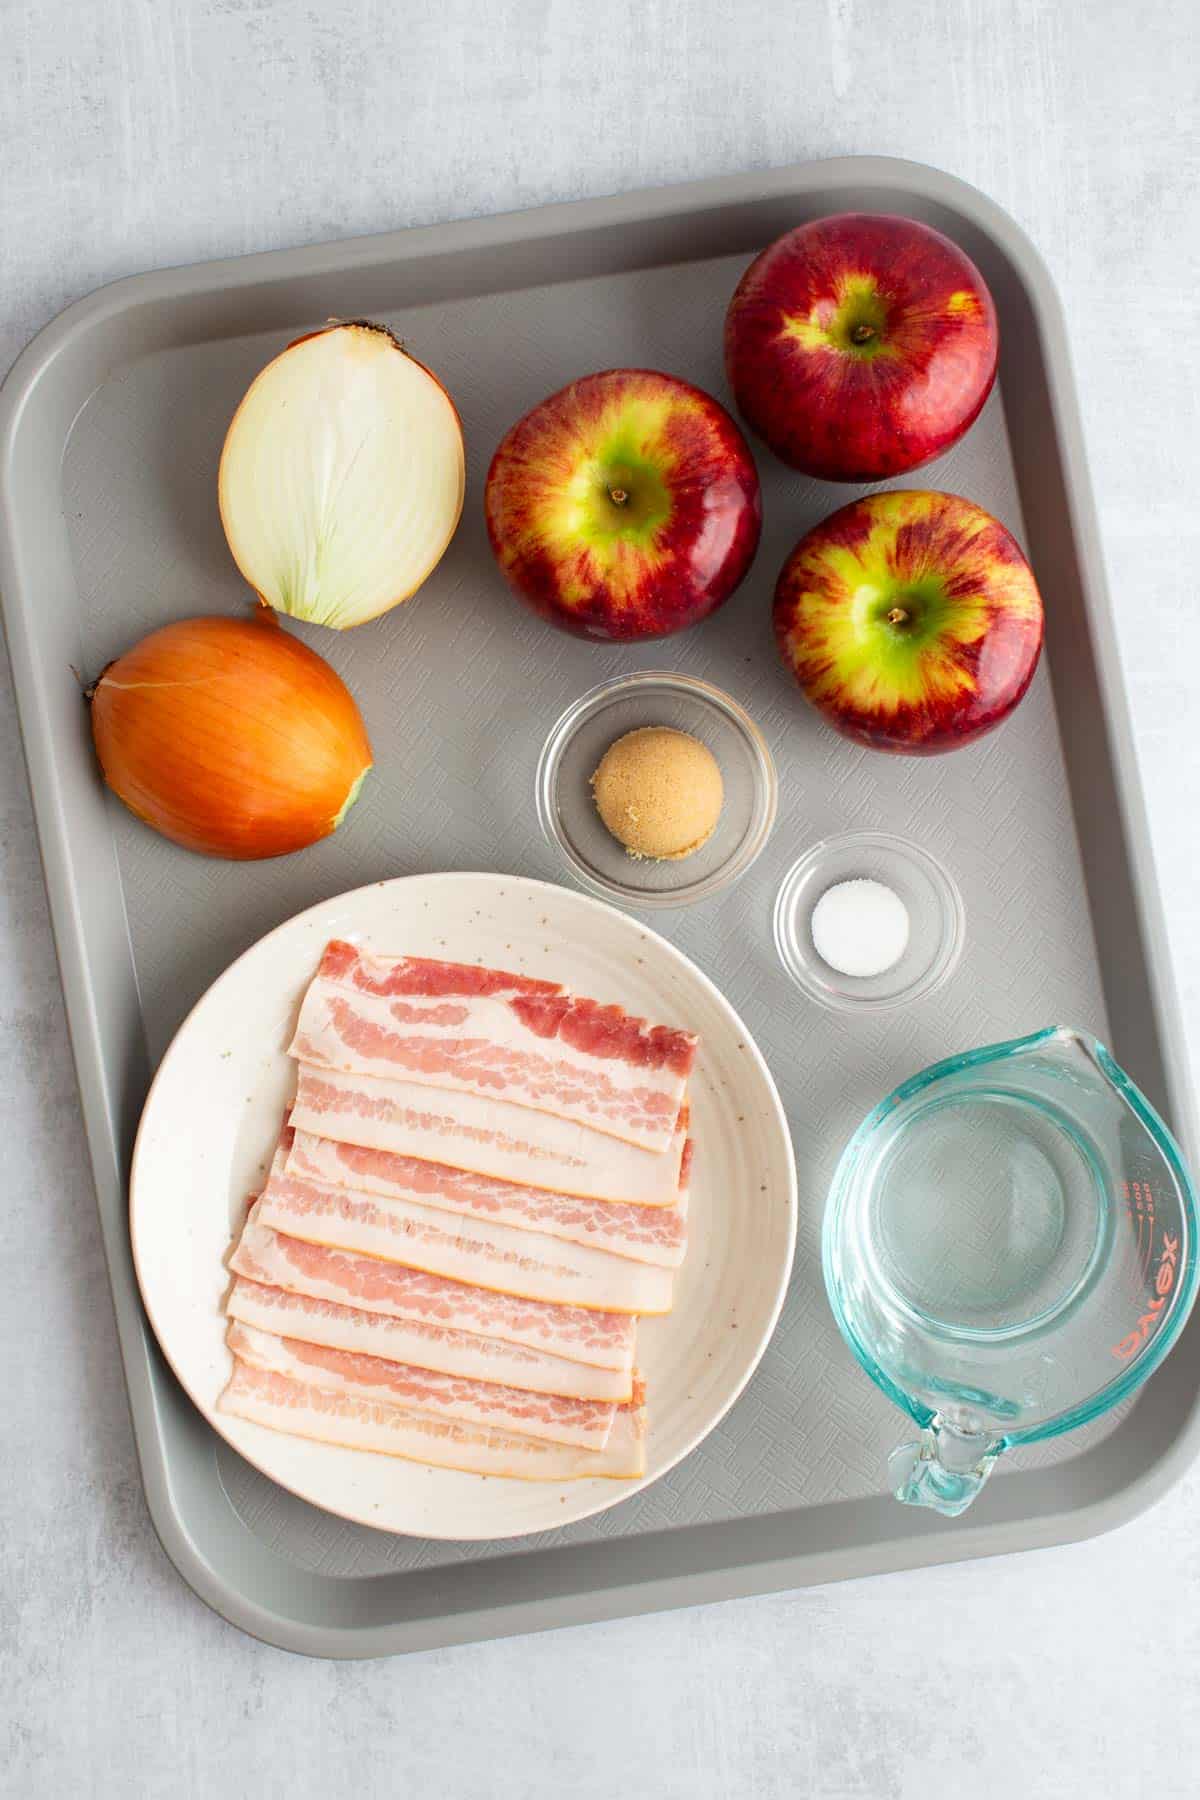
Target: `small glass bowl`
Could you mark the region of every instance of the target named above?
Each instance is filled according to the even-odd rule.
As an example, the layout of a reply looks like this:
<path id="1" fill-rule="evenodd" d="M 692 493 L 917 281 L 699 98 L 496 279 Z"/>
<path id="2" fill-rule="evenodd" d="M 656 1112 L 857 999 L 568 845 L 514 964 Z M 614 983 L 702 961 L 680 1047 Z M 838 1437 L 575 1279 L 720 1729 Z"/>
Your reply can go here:
<path id="1" fill-rule="evenodd" d="M 536 777 L 537 811 L 546 838 L 559 850 L 577 882 L 595 894 L 641 908 L 680 907 L 708 897 L 736 881 L 758 857 L 773 826 L 777 807 L 777 778 L 769 747 L 749 716 L 731 697 L 705 681 L 680 673 L 645 671 L 610 679 L 577 699 L 554 724 L 542 751 Z M 589 782 L 608 746 L 633 729 L 662 725 L 685 731 L 706 744 L 720 765 L 725 800 L 712 838 L 684 860 L 659 862 L 633 858 L 602 824 Z"/>
<path id="2" fill-rule="evenodd" d="M 918 845 L 884 833 L 860 831 L 817 842 L 791 867 L 781 884 L 774 911 L 774 936 L 780 958 L 795 983 L 812 998 L 832 1008 L 849 1011 L 881 1011 L 912 1002 L 932 992 L 947 979 L 960 957 L 965 933 L 965 912 L 957 884 L 939 862 Z M 896 965 L 872 977 L 852 977 L 836 971 L 819 956 L 812 939 L 811 920 L 814 907 L 825 892 L 838 883 L 861 878 L 873 879 L 888 885 L 902 900 L 909 914 L 909 942 Z"/>

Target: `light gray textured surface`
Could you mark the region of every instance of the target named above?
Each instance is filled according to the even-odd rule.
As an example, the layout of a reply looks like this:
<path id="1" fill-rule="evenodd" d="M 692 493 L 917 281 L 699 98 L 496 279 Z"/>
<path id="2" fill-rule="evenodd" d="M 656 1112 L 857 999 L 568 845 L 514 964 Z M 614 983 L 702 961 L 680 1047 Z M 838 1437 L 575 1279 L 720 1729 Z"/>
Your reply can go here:
<path id="1" fill-rule="evenodd" d="M 441 6 L 430 25 L 370 6 L 64 6 L 15 33 L 0 95 L 4 172 L 5 359 L 64 302 L 100 281 L 140 267 L 825 154 L 874 149 L 938 162 L 992 192 L 1041 244 L 1077 324 L 1076 363 L 1167 908 L 1187 1007 L 1200 989 L 1192 790 L 1200 621 L 1190 600 L 1199 397 L 1190 341 L 1200 265 L 1195 213 L 1198 37 L 1187 6 L 1067 7 L 829 2 L 827 7 L 723 9 L 649 4 L 609 29 L 583 6 Z M 0 1779 L 14 1794 L 222 1792 L 485 1794 L 909 1795 L 933 1775 L 979 1792 L 1191 1792 L 1200 1716 L 1190 1669 L 1200 1642 L 1200 1480 L 1193 1474 L 1141 1524 L 1073 1549 L 372 1666 L 309 1665 L 252 1644 L 209 1615 L 179 1582 L 153 1541 L 137 1485 L 14 725 L 6 707 L 3 1014 L 5 1189 L 3 1341 L 11 1379 L 0 1603 L 10 1628 L 0 1635 Z M 923 1768 L 921 1731 L 937 1743 Z"/>

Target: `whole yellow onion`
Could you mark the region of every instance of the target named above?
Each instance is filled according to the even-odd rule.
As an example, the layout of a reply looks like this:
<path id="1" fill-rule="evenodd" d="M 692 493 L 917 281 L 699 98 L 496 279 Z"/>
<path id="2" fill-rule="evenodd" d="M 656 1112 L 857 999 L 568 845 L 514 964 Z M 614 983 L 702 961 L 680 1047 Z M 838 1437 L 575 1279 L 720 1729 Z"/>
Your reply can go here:
<path id="1" fill-rule="evenodd" d="M 230 859 L 263 859 L 299 850 L 334 831 L 356 799 L 372 760 L 370 744 L 355 702 L 339 676 L 322 658 L 280 628 L 273 613 L 262 607 L 251 618 L 203 617 L 180 621 L 154 631 L 106 668 L 90 691 L 93 737 L 105 780 L 127 807 L 151 827 L 188 849 Z"/>

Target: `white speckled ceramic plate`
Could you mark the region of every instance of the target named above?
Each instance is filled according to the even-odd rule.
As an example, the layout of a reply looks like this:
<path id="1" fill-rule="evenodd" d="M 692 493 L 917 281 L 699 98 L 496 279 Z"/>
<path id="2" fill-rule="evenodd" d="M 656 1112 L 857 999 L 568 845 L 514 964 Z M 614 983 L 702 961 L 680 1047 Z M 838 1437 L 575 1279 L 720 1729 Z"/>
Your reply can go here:
<path id="1" fill-rule="evenodd" d="M 410 1535 L 459 1539 L 503 1538 L 560 1526 L 606 1509 L 664 1474 L 711 1432 L 749 1380 L 770 1337 L 787 1287 L 795 1240 L 796 1180 L 787 1122 L 768 1067 L 736 1014 L 696 965 L 639 922 L 599 901 L 544 883 L 486 874 L 450 873 L 400 879 L 357 890 L 314 907 L 263 938 L 220 977 L 189 1015 L 162 1061 L 141 1120 L 131 1181 L 131 1230 L 139 1283 L 152 1326 L 175 1373 L 208 1422 L 257 1468 L 302 1498 L 355 1521 Z M 425 954 L 527 971 L 701 1034 L 702 1046 L 690 1089 L 696 1154 L 690 1194 L 690 1244 L 671 1315 L 639 1326 L 638 1360 L 648 1383 L 647 1469 L 639 1482 L 588 1480 L 556 1485 L 475 1476 L 310 1442 L 216 1413 L 216 1401 L 231 1372 L 223 1314 L 229 1242 L 264 1174 L 295 1075 L 285 1053 L 298 1003 L 327 939 L 353 938 L 383 953 Z"/>

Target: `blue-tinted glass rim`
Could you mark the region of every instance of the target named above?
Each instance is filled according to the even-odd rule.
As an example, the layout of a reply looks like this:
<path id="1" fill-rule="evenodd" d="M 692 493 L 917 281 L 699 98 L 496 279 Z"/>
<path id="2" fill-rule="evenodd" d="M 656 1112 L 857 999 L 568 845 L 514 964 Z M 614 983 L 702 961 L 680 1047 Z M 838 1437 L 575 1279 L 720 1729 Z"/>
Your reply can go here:
<path id="1" fill-rule="evenodd" d="M 1158 1146 L 1176 1182 L 1184 1218 L 1185 1242 L 1171 1309 L 1144 1354 L 1091 1398 L 1054 1419 L 1029 1430 L 997 1435 L 1003 1448 L 1060 1436 L 1098 1418 L 1136 1391 L 1159 1367 L 1177 1339 L 1192 1309 L 1200 1279 L 1200 1258 L 1197 1241 L 1197 1193 L 1175 1137 L 1159 1114 L 1119 1065 L 1105 1045 L 1091 1033 L 1078 1028 L 1053 1025 L 1023 1037 L 950 1056 L 910 1077 L 879 1102 L 859 1125 L 840 1156 L 827 1198 L 822 1231 L 822 1269 L 827 1295 L 841 1335 L 869 1378 L 902 1410 L 924 1428 L 936 1417 L 934 1410 L 920 1406 L 891 1380 L 857 1337 L 842 1308 L 835 1267 L 834 1230 L 853 1173 L 868 1137 L 894 1108 L 945 1077 L 973 1067 L 1011 1057 L 1056 1038 L 1074 1039 L 1112 1082 Z"/>

